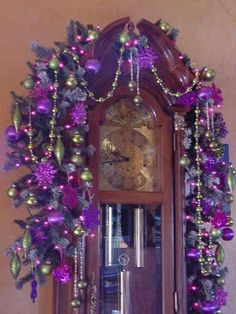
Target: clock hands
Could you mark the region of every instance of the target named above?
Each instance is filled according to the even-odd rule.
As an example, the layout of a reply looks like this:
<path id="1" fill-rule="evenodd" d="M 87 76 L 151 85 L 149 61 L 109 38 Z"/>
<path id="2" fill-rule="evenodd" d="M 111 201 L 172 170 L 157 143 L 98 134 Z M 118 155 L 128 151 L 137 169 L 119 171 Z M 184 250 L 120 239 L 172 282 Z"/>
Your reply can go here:
<path id="1" fill-rule="evenodd" d="M 114 159 L 103 161 L 102 164 L 111 163 L 115 163 L 126 162 L 130 161 L 130 158 L 128 156 L 124 156 L 119 153 L 121 152 L 115 151 L 113 152 L 109 152 L 111 153 L 109 154 L 114 156 Z"/>

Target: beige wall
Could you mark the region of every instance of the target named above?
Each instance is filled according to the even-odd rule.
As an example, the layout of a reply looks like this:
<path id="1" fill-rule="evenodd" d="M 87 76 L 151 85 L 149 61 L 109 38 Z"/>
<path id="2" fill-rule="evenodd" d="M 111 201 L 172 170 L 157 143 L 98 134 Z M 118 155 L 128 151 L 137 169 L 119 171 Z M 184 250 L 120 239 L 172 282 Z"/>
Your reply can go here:
<path id="1" fill-rule="evenodd" d="M 84 23 L 91 23 L 103 26 L 121 17 L 130 16 L 135 22 L 142 18 L 155 22 L 161 17 L 181 30 L 178 40 L 179 48 L 184 52 L 188 53 L 197 66 L 205 66 L 214 67 L 217 71 L 216 83 L 223 89 L 225 102 L 223 111 L 230 133 L 226 141 L 230 144 L 230 156 L 236 166 L 236 144 L 235 140 L 236 130 L 236 6 L 236 0 L 119 0 L 86 0 L 1 0 L 0 5 L 0 36 L 1 50 L 0 67 L 1 71 L 0 80 L 1 101 L 0 122 L 1 129 L 0 136 L 0 160 L 1 166 L 4 159 L 5 143 L 3 131 L 10 124 L 9 107 L 9 91 L 14 90 L 23 94 L 23 89 L 19 86 L 19 82 L 24 79 L 27 73 L 26 60 L 34 60 L 29 48 L 30 42 L 35 39 L 46 46 L 52 45 L 53 41 L 62 40 L 65 36 L 65 27 L 68 19 L 78 19 Z M 51 299 L 52 293 L 49 282 L 48 288 L 40 290 L 40 296 L 36 304 L 32 306 L 29 296 L 29 286 L 19 293 L 15 289 L 8 270 L 8 260 L 3 254 L 4 249 L 17 236 L 18 231 L 12 222 L 15 217 L 25 216 L 24 210 L 15 210 L 11 208 L 10 202 L 6 195 L 5 190 L 20 173 L 11 173 L 7 174 L 0 172 L 1 178 L 0 197 L 1 201 L 0 226 L 0 246 L 1 250 L 0 261 L 0 314 L 29 314 L 33 313 L 44 314 L 51 314 Z M 230 272 L 227 282 L 230 301 L 224 313 L 229 314 L 235 313 L 236 301 L 235 295 L 236 287 L 236 269 L 235 265 L 236 257 L 235 242 L 230 242 L 227 246 L 227 255 L 226 262 L 230 268 Z M 233 205 L 233 214 L 236 220 L 236 212 Z"/>

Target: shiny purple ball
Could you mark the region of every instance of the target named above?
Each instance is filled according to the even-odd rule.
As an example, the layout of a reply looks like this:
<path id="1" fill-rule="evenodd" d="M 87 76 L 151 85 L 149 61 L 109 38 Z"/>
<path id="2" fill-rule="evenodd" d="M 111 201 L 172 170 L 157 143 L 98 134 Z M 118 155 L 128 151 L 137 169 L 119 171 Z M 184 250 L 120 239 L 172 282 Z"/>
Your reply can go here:
<path id="1" fill-rule="evenodd" d="M 222 231 L 222 239 L 226 241 L 229 241 L 233 239 L 234 235 L 234 231 L 230 228 L 223 228 Z"/>
<path id="2" fill-rule="evenodd" d="M 53 275 L 55 279 L 58 283 L 65 284 L 69 282 L 71 278 L 72 274 L 71 271 L 70 266 L 66 264 L 63 264 L 57 267 L 53 270 Z"/>
<path id="3" fill-rule="evenodd" d="M 5 132 L 6 136 L 9 141 L 17 141 L 19 138 L 19 132 L 17 132 L 13 126 L 9 126 L 6 130 Z"/>
<path id="4" fill-rule="evenodd" d="M 50 100 L 46 98 L 42 98 L 38 100 L 36 105 L 37 111 L 38 112 L 42 114 L 47 114 L 51 111 L 52 107 L 52 104 Z"/>
<path id="5" fill-rule="evenodd" d="M 96 59 L 88 59 L 85 64 L 85 68 L 88 72 L 92 72 L 96 74 L 100 70 L 101 66 L 100 62 Z"/>
<path id="6" fill-rule="evenodd" d="M 56 224 L 60 225 L 64 222 L 65 218 L 62 212 L 58 211 L 55 211 L 51 213 L 48 216 L 48 222 L 50 225 L 54 225 Z"/>
<path id="7" fill-rule="evenodd" d="M 199 255 L 199 250 L 196 248 L 189 248 L 187 252 L 187 257 L 190 259 L 188 260 L 195 261 L 198 259 Z"/>
<path id="8" fill-rule="evenodd" d="M 211 301 L 206 301 L 202 303 L 201 309 L 203 313 L 213 313 L 217 310 L 219 309 L 218 306 Z"/>
<path id="9" fill-rule="evenodd" d="M 212 97 L 212 92 L 210 87 L 204 87 L 200 88 L 197 94 L 197 95 L 200 100 L 205 102 L 206 101 Z"/>

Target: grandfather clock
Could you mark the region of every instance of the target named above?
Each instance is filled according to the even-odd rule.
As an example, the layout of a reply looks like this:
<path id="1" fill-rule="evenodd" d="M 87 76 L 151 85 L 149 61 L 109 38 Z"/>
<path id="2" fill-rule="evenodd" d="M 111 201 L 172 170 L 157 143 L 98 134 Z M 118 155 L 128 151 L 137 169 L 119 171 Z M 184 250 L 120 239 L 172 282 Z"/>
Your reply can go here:
<path id="1" fill-rule="evenodd" d="M 161 88 L 156 85 L 151 72 L 144 69 L 140 78 L 140 91 L 143 101 L 138 107 L 133 102 L 135 94 L 128 89 L 129 72 L 124 71 L 119 80 L 119 87 L 111 98 L 104 103 L 90 101 L 88 144 L 93 145 L 96 150 L 94 156 L 90 158 L 89 163 L 94 175 L 94 201 L 101 209 L 101 223 L 94 236 L 87 239 L 87 248 L 86 265 L 89 284 L 80 313 L 87 314 L 163 314 L 186 313 L 185 294 L 184 234 L 183 215 L 182 174 L 179 164 L 181 153 L 181 125 L 175 121 L 177 107 L 173 106 L 171 97 L 165 94 Z M 158 53 L 157 66 L 159 75 L 171 90 L 178 90 L 191 82 L 193 76 L 180 60 L 178 51 L 166 35 L 154 24 L 142 19 L 137 25 L 139 32 L 149 38 L 149 45 Z M 102 33 L 91 54 L 102 63 L 101 70 L 96 74 L 88 75 L 87 80 L 91 89 L 99 96 L 106 94 L 114 78 L 117 56 L 112 44 L 129 21 L 127 17 L 109 25 Z"/>

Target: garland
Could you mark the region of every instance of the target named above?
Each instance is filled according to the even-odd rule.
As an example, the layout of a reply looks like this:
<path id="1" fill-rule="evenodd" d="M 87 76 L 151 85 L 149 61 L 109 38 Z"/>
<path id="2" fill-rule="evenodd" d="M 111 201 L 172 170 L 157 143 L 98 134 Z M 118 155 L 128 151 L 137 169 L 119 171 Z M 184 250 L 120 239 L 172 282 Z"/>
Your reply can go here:
<path id="1" fill-rule="evenodd" d="M 101 66 L 99 60 L 86 58 L 87 53 L 99 37 L 99 28 L 91 26 L 86 27 L 78 22 L 69 22 L 67 43 L 57 43 L 57 49 L 47 49 L 34 42 L 31 47 L 38 57 L 35 64 L 29 64 L 31 75 L 21 83 L 28 91 L 28 96 L 22 97 L 12 93 L 12 125 L 6 129 L 7 143 L 12 150 L 5 165 L 6 171 L 26 165 L 30 172 L 12 184 L 8 191 L 8 195 L 12 200 L 15 208 L 25 203 L 29 216 L 24 220 L 14 220 L 23 230 L 21 236 L 14 241 L 7 253 L 10 258 L 10 269 L 17 288 L 21 288 L 26 282 L 31 281 L 31 297 L 34 303 L 37 296 L 37 285 L 44 285 L 47 276 L 52 273 L 55 280 L 62 284 L 68 283 L 73 276 L 73 298 L 70 305 L 74 308 L 78 308 L 87 284 L 85 269 L 86 236 L 94 237 L 93 230 L 99 225 L 100 212 L 93 204 L 92 175 L 86 164 L 86 156 L 92 156 L 95 148 L 86 145 L 86 135 L 88 131 L 87 118 L 88 108 L 86 104 L 87 99 L 102 103 L 113 96 L 122 74 L 122 65 L 125 61 L 130 67 L 130 79 L 127 83 L 130 91 L 134 92 L 134 104 L 139 106 L 142 102 L 140 91 L 140 77 L 143 69 L 149 69 L 158 87 L 178 105 L 193 108 L 186 116 L 186 125 L 184 142 L 185 154 L 180 162 L 186 169 L 186 187 L 191 186 L 186 195 L 187 246 L 189 297 L 189 312 L 194 313 L 215 311 L 225 304 L 225 292 L 222 287 L 226 270 L 223 266 L 224 254 L 220 239 L 229 240 L 233 237 L 233 231 L 229 227 L 233 222 L 223 203 L 229 203 L 234 199 L 231 193 L 235 182 L 235 169 L 223 160 L 223 148 L 219 141 L 227 132 L 221 114 L 214 112 L 214 108 L 220 105 L 222 100 L 220 91 L 213 84 L 211 87 L 203 86 L 202 80 L 212 80 L 215 75 L 213 70 L 204 68 L 200 71 L 192 68 L 187 56 L 180 54 L 180 58 L 196 75 L 191 85 L 180 91 L 171 91 L 158 74 L 158 68 L 155 64 L 158 57 L 153 49 L 148 44 L 148 38 L 135 34 L 132 24 L 128 24 L 128 32 L 122 32 L 114 45 L 118 53 L 117 68 L 110 90 L 103 97 L 98 97 L 90 90 L 86 77 L 87 73 L 97 73 Z M 167 33 L 173 44 L 178 31 L 169 27 L 168 23 L 160 20 L 157 24 L 163 32 Z M 26 275 L 18 279 L 22 265 L 29 266 L 30 270 Z M 74 259 L 73 272 L 66 260 L 66 256 Z"/>

